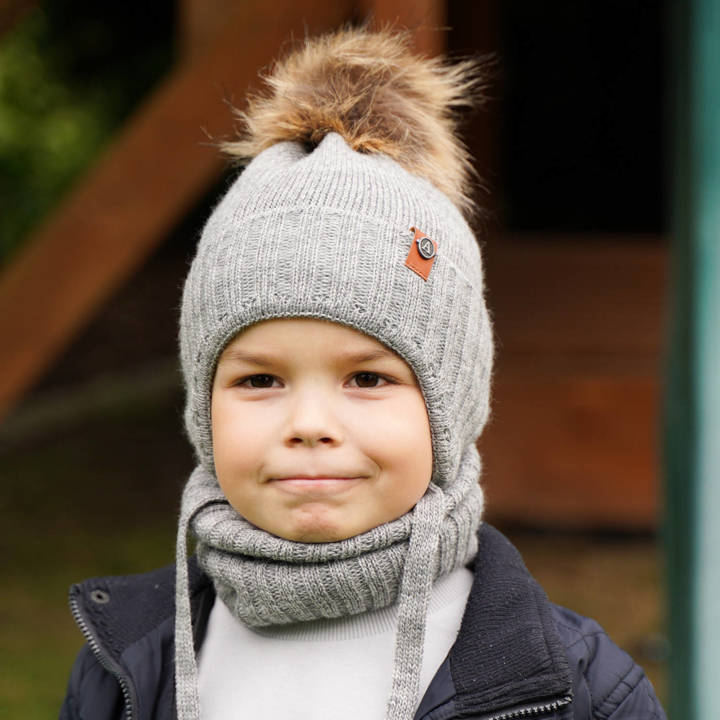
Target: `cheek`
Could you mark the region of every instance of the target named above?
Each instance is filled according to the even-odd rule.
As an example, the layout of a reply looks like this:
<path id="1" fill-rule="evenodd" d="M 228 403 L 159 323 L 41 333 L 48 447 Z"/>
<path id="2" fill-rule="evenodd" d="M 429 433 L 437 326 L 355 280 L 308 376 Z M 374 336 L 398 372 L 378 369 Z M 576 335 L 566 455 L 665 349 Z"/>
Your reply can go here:
<path id="1" fill-rule="evenodd" d="M 232 506 L 241 515 L 256 522 L 255 513 L 258 502 L 258 485 L 257 481 L 265 459 L 267 442 L 266 425 L 258 422 L 252 411 L 245 407 L 241 409 L 230 398 L 224 397 L 217 399 L 213 398 L 211 418 L 215 472 L 221 489 Z"/>
<path id="2" fill-rule="evenodd" d="M 422 397 L 418 394 L 406 398 L 390 407 L 378 408 L 378 412 L 366 417 L 359 431 L 362 436 L 363 450 L 386 472 L 399 477 L 395 478 L 403 484 L 396 490 L 410 486 L 414 488 L 422 487 L 421 495 L 425 490 L 432 474 L 432 448 L 429 422 Z"/>
<path id="3" fill-rule="evenodd" d="M 219 481 L 223 482 L 222 473 L 254 468 L 260 460 L 267 438 L 267 423 L 258 421 L 251 407 L 241 407 L 230 398 L 221 396 L 213 398 L 211 420 L 214 458 Z"/>

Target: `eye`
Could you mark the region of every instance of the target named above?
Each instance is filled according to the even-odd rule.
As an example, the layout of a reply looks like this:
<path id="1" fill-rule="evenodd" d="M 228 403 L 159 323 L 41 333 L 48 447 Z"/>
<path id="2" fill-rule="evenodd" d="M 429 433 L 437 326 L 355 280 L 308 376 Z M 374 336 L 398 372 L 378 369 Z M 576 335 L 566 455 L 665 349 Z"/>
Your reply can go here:
<path id="1" fill-rule="evenodd" d="M 378 387 L 389 383 L 389 381 L 376 373 L 370 372 L 362 372 L 354 375 L 351 380 L 351 384 L 354 383 L 357 387 L 364 388 L 369 388 Z"/>
<path id="2" fill-rule="evenodd" d="M 276 380 L 274 376 L 267 374 L 256 374 L 245 378 L 236 384 L 236 385 L 261 389 L 271 388 Z"/>

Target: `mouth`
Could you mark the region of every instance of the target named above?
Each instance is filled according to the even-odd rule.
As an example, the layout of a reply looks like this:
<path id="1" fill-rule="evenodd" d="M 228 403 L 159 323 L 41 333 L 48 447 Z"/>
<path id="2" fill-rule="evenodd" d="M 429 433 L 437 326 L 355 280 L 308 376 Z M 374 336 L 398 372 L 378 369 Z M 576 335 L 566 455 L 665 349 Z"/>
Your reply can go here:
<path id="1" fill-rule="evenodd" d="M 267 481 L 282 491 L 297 495 L 322 496 L 344 492 L 359 484 L 366 478 L 359 476 L 321 475 L 295 475 L 284 477 L 271 478 Z"/>

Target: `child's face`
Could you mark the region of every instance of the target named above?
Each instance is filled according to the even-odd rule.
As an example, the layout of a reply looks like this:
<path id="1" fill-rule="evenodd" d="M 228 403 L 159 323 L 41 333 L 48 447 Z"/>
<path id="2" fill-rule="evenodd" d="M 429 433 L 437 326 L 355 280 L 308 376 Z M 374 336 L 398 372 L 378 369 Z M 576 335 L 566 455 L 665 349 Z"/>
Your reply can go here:
<path id="1" fill-rule="evenodd" d="M 327 542 L 349 538 L 399 517 L 412 508 L 427 489 L 433 469 L 430 428 L 424 400 L 411 368 L 397 355 L 364 333 L 335 323 L 312 319 L 276 319 L 260 322 L 238 335 L 225 349 L 219 360 L 212 389 L 212 427 L 215 467 L 220 486 L 236 512 L 258 527 L 283 538 L 305 542 Z"/>

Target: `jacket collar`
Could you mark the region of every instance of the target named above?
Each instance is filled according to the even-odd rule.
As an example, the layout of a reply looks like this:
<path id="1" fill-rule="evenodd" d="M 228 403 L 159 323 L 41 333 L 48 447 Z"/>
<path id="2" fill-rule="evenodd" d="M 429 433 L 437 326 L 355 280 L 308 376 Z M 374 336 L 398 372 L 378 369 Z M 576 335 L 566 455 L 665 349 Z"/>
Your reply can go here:
<path id="1" fill-rule="evenodd" d="M 434 708 L 449 703 L 455 705 L 458 714 L 483 716 L 499 709 L 522 708 L 568 700 L 572 694 L 572 680 L 564 648 L 555 628 L 550 604 L 543 590 L 528 572 L 518 552 L 504 536 L 484 522 L 478 532 L 479 548 L 472 567 L 475 577 L 456 641 L 425 694 L 416 717 L 421 717 Z M 174 615 L 174 566 L 169 566 L 151 573 L 122 577 L 94 578 L 71 588 L 71 602 L 94 635 L 96 644 L 113 664 L 122 664 L 121 657 L 126 649 Z M 214 595 L 211 581 L 200 571 L 194 558 L 189 562 L 189 578 L 196 642 L 201 643 Z"/>
<path id="2" fill-rule="evenodd" d="M 572 678 L 564 647 L 558 635 L 551 613 L 551 606 L 544 591 L 527 570 L 518 551 L 504 536 L 488 524 L 483 523 L 478 534 L 479 545 L 473 569 L 475 576 L 458 637 L 449 654 L 449 668 L 456 691 L 456 702 L 461 713 L 481 715 L 500 708 L 519 708 L 533 704 L 568 703 L 572 693 Z"/>
<path id="3" fill-rule="evenodd" d="M 122 663 L 122 654 L 133 644 L 149 635 L 174 615 L 175 597 L 175 565 L 170 565 L 144 574 L 90 578 L 70 588 L 70 605 L 74 616 L 94 652 L 115 663 Z M 200 571 L 195 558 L 191 558 L 189 565 L 190 594 L 193 617 L 197 618 L 195 634 L 201 638 L 214 595 L 211 581 Z"/>

